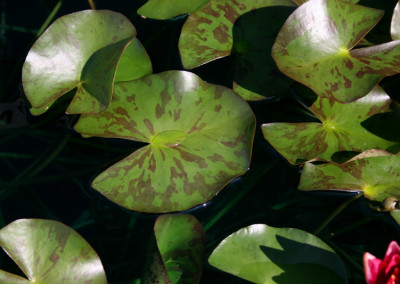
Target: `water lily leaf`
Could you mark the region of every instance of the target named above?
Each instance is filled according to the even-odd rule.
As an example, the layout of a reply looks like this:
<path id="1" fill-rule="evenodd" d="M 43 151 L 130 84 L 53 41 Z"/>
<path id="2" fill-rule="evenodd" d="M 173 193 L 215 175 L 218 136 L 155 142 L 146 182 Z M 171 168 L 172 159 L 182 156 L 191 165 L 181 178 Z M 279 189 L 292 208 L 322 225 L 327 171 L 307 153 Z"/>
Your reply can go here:
<path id="1" fill-rule="evenodd" d="M 324 283 L 347 283 L 347 277 L 346 270 L 341 260 L 330 247 L 317 237 L 311 234 L 301 230 L 292 228 L 276 228 L 261 224 L 257 224 L 243 228 L 224 239 L 213 252 L 209 259 L 209 263 L 213 266 L 224 271 L 249 281 L 256 283 L 270 284 L 275 283 L 300 283 L 314 284 L 321 283 L 322 278 Z"/>
<path id="2" fill-rule="evenodd" d="M 397 2 L 396 6 L 395 6 L 392 18 L 391 25 L 391 36 L 393 40 L 400 40 L 400 9 L 399 2 Z"/>
<path id="3" fill-rule="evenodd" d="M 182 29 L 179 45 L 183 66 L 188 69 L 196 67 L 216 59 L 236 54 L 235 64 L 234 85 L 235 91 L 244 98 L 248 100 L 257 100 L 275 95 L 277 90 L 288 85 L 289 80 L 278 71 L 270 55 L 270 51 L 276 36 L 285 20 L 293 10 L 296 5 L 290 0 L 267 0 L 233 1 L 218 0 L 210 2 L 202 8 L 189 16 Z M 271 88 L 271 82 L 280 84 Z M 265 26 L 265 18 L 271 19 Z"/>
<path id="4" fill-rule="evenodd" d="M 182 14 L 190 13 L 194 12 L 198 10 L 211 0 L 177 0 L 173 1 L 167 0 L 150 0 L 139 8 L 137 12 L 139 15 L 150 18 L 163 20 L 165 19 L 169 19 Z"/>
<path id="5" fill-rule="evenodd" d="M 300 5 L 308 1 L 309 0 L 293 0 L 296 4 Z M 359 2 L 361 0 L 344 0 L 342 1 L 347 2 L 355 4 Z"/>
<path id="6" fill-rule="evenodd" d="M 332 160 L 332 155 L 339 151 L 348 151 L 361 152 L 370 149 L 377 148 L 394 151 L 398 150 L 400 146 L 398 142 L 390 141 L 382 138 L 370 132 L 361 126 L 361 122 L 374 115 L 390 111 L 390 105 L 392 101 L 388 95 L 378 85 L 366 96 L 352 103 L 344 104 L 325 98 L 318 98 L 309 109 L 321 122 L 297 123 L 268 123 L 262 125 L 262 129 L 265 139 L 281 154 L 292 164 L 308 161 L 315 158 L 328 160 Z"/>
<path id="7" fill-rule="evenodd" d="M 400 181 L 400 156 L 387 153 L 380 156 L 379 153 L 373 156 L 374 151 L 370 151 L 369 155 L 364 155 L 356 157 L 347 162 L 341 164 L 331 163 L 316 165 L 310 163 L 306 163 L 303 169 L 299 186 L 299 189 L 307 191 L 314 190 L 335 190 L 357 192 L 363 192 L 365 197 L 374 201 L 383 202 L 388 198 L 394 198 L 398 200 L 400 191 L 399 187 Z"/>
<path id="8" fill-rule="evenodd" d="M 77 88 L 76 94 L 67 110 L 68 113 L 100 113 L 108 107 L 111 98 L 115 74 L 120 57 L 126 47 L 136 34 L 136 30 L 126 17 L 118 13 L 105 10 L 87 10 L 70 14 L 59 18 L 42 34 L 32 47 L 28 54 L 23 67 L 22 79 L 25 93 L 33 108 L 40 109 L 44 107 L 71 90 Z"/>
<path id="9" fill-rule="evenodd" d="M 181 211 L 205 202 L 211 198 L 226 184 L 234 178 L 245 173 L 249 165 L 255 122 L 255 117 L 247 103 L 227 88 L 206 83 L 193 73 L 182 71 L 170 71 L 159 74 L 151 75 L 133 81 L 116 84 L 112 103 L 107 111 L 97 116 L 83 115 L 74 128 L 79 132 L 87 136 L 114 137 L 150 143 L 103 172 L 93 182 L 92 186 L 112 201 L 128 209 L 145 212 Z"/>
<path id="10" fill-rule="evenodd" d="M 302 5 L 287 19 L 280 32 L 272 49 L 272 56 L 283 73 L 312 89 L 316 94 L 322 97 L 332 97 L 341 102 L 351 102 L 366 95 L 382 78 L 400 72 L 400 41 L 395 41 L 365 48 L 353 49 L 383 15 L 383 11 L 357 5 L 338 0 L 310 0 Z"/>
<path id="11" fill-rule="evenodd" d="M 122 54 L 116 72 L 115 79 L 115 83 L 125 81 L 135 80 L 144 76 L 152 73 L 152 64 L 150 59 L 145 49 L 141 43 L 136 37 L 128 45 Z"/>
<path id="12" fill-rule="evenodd" d="M 399 224 L 400 224 L 400 210 L 396 209 L 398 210 L 394 210 L 390 211 L 390 213 L 394 220 Z"/>
<path id="13" fill-rule="evenodd" d="M 201 225 L 194 216 L 183 214 L 179 214 L 171 215 L 169 214 L 158 217 L 154 227 L 154 231 L 158 250 L 161 255 L 163 263 L 168 273 L 168 283 L 199 283 L 202 270 L 202 265 L 204 256 L 205 244 L 205 233 Z M 164 280 L 162 283 L 166 283 Z"/>
<path id="14" fill-rule="evenodd" d="M 69 227 L 56 221 L 36 219 L 21 219 L 13 222 L 0 230 L 0 245 L 19 267 L 26 276 L 27 279 L 0 270 L 0 283 L 41 283 L 45 284 L 64 283 L 107 283 L 105 273 L 99 257 L 90 245 L 77 233 Z"/>

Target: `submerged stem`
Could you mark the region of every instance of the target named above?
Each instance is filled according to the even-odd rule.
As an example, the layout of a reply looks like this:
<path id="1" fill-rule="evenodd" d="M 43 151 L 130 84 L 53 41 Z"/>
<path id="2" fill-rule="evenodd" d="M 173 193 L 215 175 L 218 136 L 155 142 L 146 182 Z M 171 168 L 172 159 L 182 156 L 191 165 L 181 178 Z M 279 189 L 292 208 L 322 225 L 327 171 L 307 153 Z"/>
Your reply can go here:
<path id="1" fill-rule="evenodd" d="M 320 233 L 331 221 L 345 209 L 353 202 L 359 198 L 363 195 L 362 193 L 358 193 L 358 194 L 347 200 L 343 203 L 326 218 L 322 223 L 313 233 L 316 235 Z"/>

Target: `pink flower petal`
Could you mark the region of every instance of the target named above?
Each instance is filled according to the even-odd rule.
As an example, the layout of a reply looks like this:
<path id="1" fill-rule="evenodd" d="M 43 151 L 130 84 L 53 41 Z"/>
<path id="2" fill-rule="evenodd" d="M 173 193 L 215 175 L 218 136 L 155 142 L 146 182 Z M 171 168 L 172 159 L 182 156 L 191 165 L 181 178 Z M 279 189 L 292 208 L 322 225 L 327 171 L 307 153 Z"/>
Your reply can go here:
<path id="1" fill-rule="evenodd" d="M 364 268 L 365 274 L 366 283 L 369 284 L 375 284 L 376 282 L 379 271 L 380 265 L 382 261 L 371 254 L 367 252 L 366 252 L 363 257 Z"/>

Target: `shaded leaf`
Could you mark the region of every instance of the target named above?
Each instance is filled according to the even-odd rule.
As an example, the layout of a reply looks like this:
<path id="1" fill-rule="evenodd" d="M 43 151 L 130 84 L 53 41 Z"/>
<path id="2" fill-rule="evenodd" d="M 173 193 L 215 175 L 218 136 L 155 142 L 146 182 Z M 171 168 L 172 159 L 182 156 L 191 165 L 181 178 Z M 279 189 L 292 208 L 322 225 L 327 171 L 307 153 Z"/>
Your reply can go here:
<path id="1" fill-rule="evenodd" d="M 179 45 L 183 66 L 188 69 L 196 67 L 206 63 L 236 53 L 234 84 L 235 91 L 247 100 L 257 100 L 276 95 L 276 91 L 281 87 L 286 87 L 289 80 L 279 73 L 270 55 L 270 51 L 277 33 L 287 16 L 293 11 L 295 4 L 290 0 L 274 0 L 228 1 L 219 0 L 211 1 L 200 10 L 190 15 L 182 28 Z M 279 83 L 278 87 L 270 87 L 271 82 Z M 266 26 L 265 22 L 266 18 L 270 19 Z"/>
<path id="2" fill-rule="evenodd" d="M 169 19 L 182 14 L 191 13 L 196 11 L 202 7 L 211 0 L 177 0 L 173 1 L 167 0 L 150 0 L 139 8 L 137 12 L 139 15 L 150 18 L 163 20 L 165 19 Z"/>
<path id="3" fill-rule="evenodd" d="M 362 127 L 361 122 L 378 114 L 391 111 L 390 106 L 392 101 L 388 95 L 378 85 L 366 96 L 352 103 L 344 104 L 325 98 L 318 98 L 309 109 L 322 123 L 311 122 L 305 123 L 268 123 L 262 125 L 262 129 L 265 139 L 281 154 L 292 164 L 299 163 L 317 158 L 320 159 L 331 160 L 333 155 L 337 152 L 342 151 L 350 151 L 361 152 L 369 149 L 378 148 L 395 152 L 399 150 L 400 144 L 380 137 Z"/>
<path id="4" fill-rule="evenodd" d="M 199 283 L 202 270 L 202 265 L 204 256 L 205 244 L 205 233 L 201 225 L 194 216 L 184 214 L 179 214 L 175 215 L 161 215 L 156 221 L 154 229 L 157 245 L 168 273 L 171 283 Z"/>
<path id="5" fill-rule="evenodd" d="M 126 17 L 118 13 L 105 10 L 98 11 L 94 10 L 87 10 L 70 14 L 59 18 L 44 32 L 31 48 L 24 64 L 22 78 L 25 93 L 33 108 L 38 109 L 38 113 L 43 112 L 45 106 L 71 90 L 77 88 L 76 94 L 67 110 L 68 113 L 98 113 L 103 111 L 108 107 L 111 97 L 116 69 L 121 55 L 126 47 L 136 34 L 136 30 Z"/>
<path id="6" fill-rule="evenodd" d="M 347 279 L 346 270 L 342 262 L 332 249 L 321 240 L 315 236 L 304 231 L 292 228 L 276 228 L 261 224 L 258 224 L 243 228 L 224 239 L 213 252 L 208 260 L 210 264 L 224 271 L 255 283 L 300 283 L 314 284 L 321 283 L 322 278 L 324 283 L 347 283 Z"/>
<path id="7" fill-rule="evenodd" d="M 397 2 L 397 3 L 394 10 L 391 23 L 391 36 L 393 40 L 400 40 L 400 9 L 399 2 Z"/>
<path id="8" fill-rule="evenodd" d="M 18 276 L 0 270 L 0 283 L 41 283 L 45 284 L 64 283 L 107 283 L 103 267 L 97 254 L 92 248 L 80 235 L 70 228 L 56 221 L 36 219 L 21 219 L 13 222 L 0 230 L 0 245 L 21 269 L 29 280 L 24 279 Z"/>
<path id="9" fill-rule="evenodd" d="M 332 97 L 341 102 L 351 102 L 366 95 L 383 77 L 395 74 L 400 71 L 400 41 L 395 41 L 365 48 L 353 49 L 383 15 L 383 11 L 378 10 L 344 2 L 340 0 L 310 0 L 298 8 L 287 20 L 281 30 L 272 49 L 272 55 L 281 71 L 290 77 L 309 87 L 321 97 Z"/>
<path id="10" fill-rule="evenodd" d="M 145 212 L 163 212 L 184 210 L 207 201 L 232 179 L 245 173 L 249 166 L 255 119 L 250 107 L 241 98 L 225 87 L 208 84 L 192 73 L 183 71 L 170 71 L 159 74 L 150 75 L 137 80 L 116 84 L 112 103 L 107 111 L 97 116 L 83 115 L 75 126 L 77 131 L 86 136 L 114 137 L 150 143 L 103 172 L 93 182 L 92 186 L 112 201 L 128 209 Z"/>
<path id="11" fill-rule="evenodd" d="M 380 151 L 376 153 L 376 149 L 362 154 L 352 159 L 345 163 L 339 164 L 331 163 L 316 165 L 310 163 L 306 163 L 303 169 L 298 189 L 307 191 L 314 190 L 335 190 L 357 192 L 363 192 L 365 197 L 374 201 L 383 202 L 388 198 L 395 198 L 397 201 L 400 193 L 399 185 L 400 183 L 400 156 Z"/>

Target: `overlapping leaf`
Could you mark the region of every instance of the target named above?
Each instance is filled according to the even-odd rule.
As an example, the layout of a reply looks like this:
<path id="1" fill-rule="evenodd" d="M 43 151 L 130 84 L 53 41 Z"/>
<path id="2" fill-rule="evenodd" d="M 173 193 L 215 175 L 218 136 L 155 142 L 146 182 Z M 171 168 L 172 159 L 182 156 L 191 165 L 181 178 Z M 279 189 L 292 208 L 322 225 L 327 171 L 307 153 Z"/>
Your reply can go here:
<path id="1" fill-rule="evenodd" d="M 366 130 L 360 123 L 377 114 L 390 111 L 390 105 L 392 101 L 388 95 L 378 85 L 366 96 L 352 103 L 344 104 L 325 98 L 318 98 L 314 104 L 310 107 L 310 111 L 314 113 L 321 122 L 295 123 L 268 123 L 262 125 L 262 129 L 265 139 L 292 164 L 299 163 L 316 158 L 328 160 L 332 160 L 332 155 L 340 151 L 350 151 L 361 152 L 369 149 L 378 148 L 393 151 L 398 151 L 400 146 L 398 142 L 390 141 L 382 138 Z"/>
<path id="2" fill-rule="evenodd" d="M 39 109 L 37 113 L 45 111 L 52 102 L 72 89 L 77 88 L 76 95 L 66 111 L 70 113 L 100 113 L 107 108 L 111 99 L 115 74 L 120 57 L 126 47 L 132 40 L 136 34 L 136 30 L 126 17 L 118 13 L 105 10 L 98 11 L 94 10 L 86 10 L 64 16 L 55 21 L 39 38 L 28 53 L 23 69 L 22 79 L 26 96 L 34 109 Z"/>
<path id="3" fill-rule="evenodd" d="M 277 33 L 288 15 L 293 11 L 295 4 L 290 0 L 267 0 L 233 1 L 218 0 L 210 2 L 200 10 L 190 15 L 183 27 L 179 43 L 179 47 L 184 67 L 190 69 L 219 58 L 227 56 L 233 53 L 238 54 L 235 63 L 234 90 L 246 99 L 251 100 L 262 99 L 276 94 L 280 88 L 288 85 L 288 79 L 279 73 L 269 53 Z M 268 24 L 265 24 L 265 19 L 268 19 Z"/>
<path id="4" fill-rule="evenodd" d="M 177 214 L 175 215 L 162 215 L 157 218 L 154 229 L 157 249 L 154 253 L 160 254 L 162 262 L 154 261 L 148 264 L 152 265 L 146 271 L 144 279 L 144 283 L 199 283 L 202 270 L 202 265 L 204 256 L 205 242 L 205 233 L 201 225 L 194 216 L 183 214 Z M 153 259 L 157 259 L 155 256 Z"/>
<path id="5" fill-rule="evenodd" d="M 150 0 L 139 8 L 137 12 L 141 15 L 145 17 L 162 20 L 172 18 L 179 15 L 189 13 L 195 12 L 209 2 L 211 0 L 177 0 L 173 1 L 167 0 Z"/>
<path id="6" fill-rule="evenodd" d="M 317 237 L 304 231 L 292 228 L 275 228 L 260 224 L 243 228 L 224 239 L 213 252 L 208 260 L 210 264 L 224 271 L 255 283 L 271 284 L 274 283 L 305 283 L 309 284 L 316 283 L 347 283 L 346 270 L 342 262 L 332 249 Z"/>
<path id="7" fill-rule="evenodd" d="M 15 262 L 27 277 L 27 279 L 0 270 L 0 283 L 41 283 L 45 284 L 64 283 L 107 283 L 105 273 L 99 257 L 93 249 L 80 235 L 70 228 L 56 221 L 36 219 L 20 219 L 8 225 L 0 230 L 0 245 Z"/>
<path id="8" fill-rule="evenodd" d="M 394 10 L 391 23 L 391 36 L 393 40 L 400 40 L 400 6 L 398 1 L 397 3 Z"/>
<path id="9" fill-rule="evenodd" d="M 382 78 L 400 72 L 400 41 L 395 41 L 379 45 L 357 49 L 353 49 L 373 27 L 383 15 L 383 11 L 373 9 L 345 2 L 341 0 L 310 0 L 302 5 L 289 17 L 279 33 L 272 50 L 272 55 L 281 71 L 290 77 L 309 87 L 321 97 L 332 97 L 341 102 L 351 102 L 366 95 Z"/>
<path id="10" fill-rule="evenodd" d="M 355 191 L 362 191 L 365 197 L 371 200 L 382 202 L 389 198 L 399 199 L 400 191 L 399 187 L 400 181 L 400 156 L 375 150 L 372 150 L 355 157 L 347 162 L 341 164 L 331 163 L 316 165 L 310 163 L 306 163 L 303 169 L 299 186 L 299 189 L 308 191 L 311 190 L 330 190 Z"/>
<path id="11" fill-rule="evenodd" d="M 96 116 L 83 115 L 74 128 L 83 135 L 121 138 L 150 143 L 105 171 L 94 180 L 92 186 L 114 202 L 131 210 L 147 212 L 163 212 L 184 210 L 207 201 L 232 179 L 246 172 L 250 160 L 255 118 L 247 103 L 227 88 L 206 83 L 194 74 L 182 71 L 170 71 L 155 75 L 150 75 L 134 81 L 116 84 L 112 103 L 108 111 Z"/>

